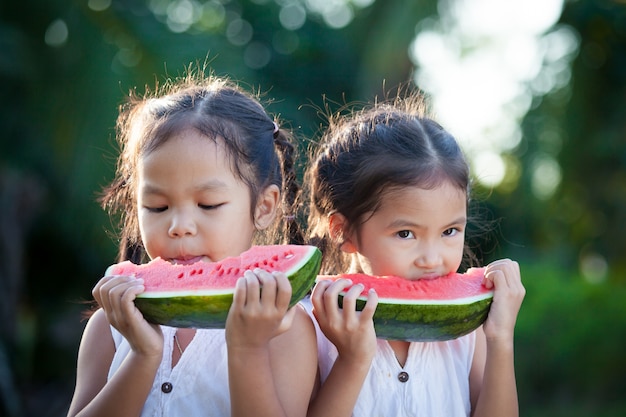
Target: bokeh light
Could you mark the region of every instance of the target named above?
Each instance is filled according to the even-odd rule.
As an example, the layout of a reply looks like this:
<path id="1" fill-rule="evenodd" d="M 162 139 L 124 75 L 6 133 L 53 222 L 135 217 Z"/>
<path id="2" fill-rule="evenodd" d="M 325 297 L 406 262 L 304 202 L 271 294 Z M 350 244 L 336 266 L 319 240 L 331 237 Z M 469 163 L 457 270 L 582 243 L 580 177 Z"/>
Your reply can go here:
<path id="1" fill-rule="evenodd" d="M 569 27 L 555 25 L 559 18 L 563 4 L 562 0 L 536 0 L 514 3 L 491 0 L 439 0 L 439 20 L 430 19 L 421 23 L 409 51 L 410 56 L 416 67 L 415 82 L 431 96 L 433 109 L 439 121 L 459 139 L 469 156 L 478 180 L 486 186 L 499 186 L 505 179 L 511 159 L 504 158 L 504 154 L 512 151 L 520 144 L 522 137 L 520 122 L 536 100 L 558 88 L 567 85 L 570 77 L 570 63 L 578 47 L 578 39 Z M 546 198 L 555 190 L 560 180 L 559 170 L 553 155 L 548 155 L 538 163 L 533 174 L 534 186 L 538 198 Z"/>

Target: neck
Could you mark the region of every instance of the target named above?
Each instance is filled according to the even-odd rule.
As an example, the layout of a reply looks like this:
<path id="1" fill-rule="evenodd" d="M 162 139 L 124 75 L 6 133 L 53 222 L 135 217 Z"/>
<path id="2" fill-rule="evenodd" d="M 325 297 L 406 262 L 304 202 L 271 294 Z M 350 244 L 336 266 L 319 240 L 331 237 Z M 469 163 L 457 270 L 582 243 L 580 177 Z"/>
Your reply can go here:
<path id="1" fill-rule="evenodd" d="M 388 341 L 388 342 L 394 352 L 397 360 L 401 367 L 404 367 L 408 357 L 408 353 L 410 342 L 405 341 L 393 340 Z"/>

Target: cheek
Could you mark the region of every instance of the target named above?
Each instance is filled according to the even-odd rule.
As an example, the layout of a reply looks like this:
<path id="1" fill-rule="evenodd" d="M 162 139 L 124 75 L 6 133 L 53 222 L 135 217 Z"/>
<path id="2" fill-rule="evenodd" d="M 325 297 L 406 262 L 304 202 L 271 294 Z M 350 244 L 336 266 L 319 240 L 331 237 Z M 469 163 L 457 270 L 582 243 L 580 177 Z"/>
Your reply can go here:
<path id="1" fill-rule="evenodd" d="M 139 228 L 140 236 L 144 245 L 147 249 L 154 246 L 159 243 L 159 235 L 163 232 L 159 232 L 160 228 L 159 224 L 149 220 L 147 216 L 142 216 L 141 213 L 138 217 L 138 224 Z"/>
<path id="2" fill-rule="evenodd" d="M 142 215 L 140 210 L 137 217 L 138 221 L 138 225 L 140 234 L 142 238 L 145 242 L 145 237 L 147 233 L 148 233 L 150 228 L 149 226 L 149 222 L 146 221 L 146 216 Z"/>
<path id="3" fill-rule="evenodd" d="M 349 271 L 351 273 L 363 273 L 369 275 L 376 275 L 377 269 L 374 262 L 373 266 L 370 259 L 365 257 L 358 253 L 356 254 L 358 261 L 358 267 L 354 264 Z"/>
<path id="4" fill-rule="evenodd" d="M 446 255 L 446 261 L 453 267 L 450 269 L 456 269 L 461 264 L 463 256 L 464 250 L 464 242 L 462 238 L 459 241 L 452 245 L 447 248 Z"/>

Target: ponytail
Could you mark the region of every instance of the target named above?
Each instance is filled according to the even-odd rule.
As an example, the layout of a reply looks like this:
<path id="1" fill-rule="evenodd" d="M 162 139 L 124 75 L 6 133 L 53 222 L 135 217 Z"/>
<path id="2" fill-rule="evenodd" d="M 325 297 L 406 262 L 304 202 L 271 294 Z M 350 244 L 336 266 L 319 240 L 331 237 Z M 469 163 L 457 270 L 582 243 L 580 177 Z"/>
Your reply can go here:
<path id="1" fill-rule="evenodd" d="M 296 149 L 284 132 L 275 123 L 274 139 L 274 143 L 279 155 L 282 171 L 283 182 L 282 197 L 283 210 L 282 217 L 282 233 L 283 243 L 288 244 L 304 244 L 304 236 L 298 222 L 297 211 L 300 201 L 301 187 L 297 180 L 295 165 L 295 159 Z"/>

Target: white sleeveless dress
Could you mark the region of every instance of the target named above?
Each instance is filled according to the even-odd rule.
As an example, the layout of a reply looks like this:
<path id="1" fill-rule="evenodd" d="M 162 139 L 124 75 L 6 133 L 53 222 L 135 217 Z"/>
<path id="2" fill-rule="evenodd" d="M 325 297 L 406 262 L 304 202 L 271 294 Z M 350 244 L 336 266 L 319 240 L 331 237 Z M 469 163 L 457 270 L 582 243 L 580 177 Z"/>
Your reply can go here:
<path id="1" fill-rule="evenodd" d="M 469 377 L 475 346 L 476 334 L 473 332 L 467 335 L 450 341 L 440 342 L 414 342 L 410 344 L 407 360 L 404 367 L 400 366 L 390 345 L 386 340 L 377 339 L 377 351 L 352 413 L 353 417 L 464 417 L 470 416 Z M 321 381 L 325 381 L 338 355 L 335 347 L 323 334 L 314 319 L 318 341 L 318 353 Z M 309 300 L 302 303 L 311 314 L 312 305 Z"/>
<path id="2" fill-rule="evenodd" d="M 172 370 L 171 361 L 175 328 L 161 326 L 164 338 L 164 353 L 151 390 L 141 413 L 141 417 L 154 416 L 181 417 L 203 416 L 216 417 L 230 417 L 230 398 L 228 380 L 227 353 L 224 330 L 198 329 L 176 366 Z M 116 349 L 109 373 L 109 380 L 117 370 L 130 351 L 130 346 L 120 333 L 111 327 Z"/>

